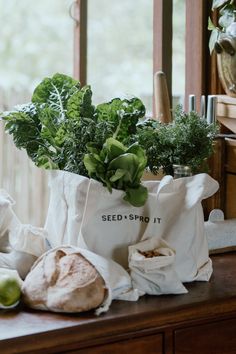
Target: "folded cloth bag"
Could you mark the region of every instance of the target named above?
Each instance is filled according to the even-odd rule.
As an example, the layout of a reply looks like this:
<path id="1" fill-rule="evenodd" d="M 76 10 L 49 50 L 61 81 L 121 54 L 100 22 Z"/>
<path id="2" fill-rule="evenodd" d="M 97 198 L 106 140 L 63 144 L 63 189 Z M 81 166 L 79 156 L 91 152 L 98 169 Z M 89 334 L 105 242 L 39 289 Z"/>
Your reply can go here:
<path id="1" fill-rule="evenodd" d="M 217 191 L 219 184 L 206 173 L 174 180 L 171 176 L 166 176 L 160 181 L 147 181 L 142 183 L 148 188 L 148 199 L 143 207 L 134 207 L 127 202 L 123 200 L 124 192 L 116 189 L 111 193 L 97 181 L 63 171 L 53 171 L 50 182 L 51 190 L 49 209 L 45 227 L 48 231 L 50 244 L 54 247 L 64 244 L 69 244 L 88 249 L 104 257 L 112 259 L 121 264 L 124 268 L 128 268 L 128 247 L 148 238 L 155 237 L 164 239 L 176 252 L 175 269 L 181 281 L 208 280 L 212 271 L 211 263 L 208 256 L 208 247 L 205 236 L 203 214 L 201 203 L 202 199 L 209 197 Z"/>
<path id="2" fill-rule="evenodd" d="M 175 253 L 165 241 L 158 238 L 154 237 L 129 247 L 129 267 L 131 271 L 130 273 L 132 281 L 133 287 L 139 289 L 140 295 L 147 294 L 153 295 L 170 294 L 180 294 L 187 293 L 187 290 L 180 280 L 174 268 L 175 257 Z"/>
<path id="3" fill-rule="evenodd" d="M 9 227 L 11 227 L 11 229 L 15 229 L 16 227 L 20 225 L 20 222 L 14 213 L 12 209 L 13 204 L 14 206 L 14 201 L 6 191 L 2 189 L 0 189 L 0 251 L 3 252 L 9 252 L 11 249 L 9 243 Z"/>
<path id="4" fill-rule="evenodd" d="M 15 270 L 17 270 L 21 278 L 24 279 L 35 260 L 49 248 L 47 241 L 47 231 L 42 228 L 34 227 L 27 224 L 21 224 L 12 209 L 13 201 L 6 191 L 0 189 L 0 267 Z"/>
<path id="5" fill-rule="evenodd" d="M 40 257 L 35 263 L 26 278 L 22 287 L 23 299 L 30 307 L 42 310 L 48 310 L 56 312 L 80 312 L 95 309 L 97 314 L 107 311 L 113 299 L 123 299 L 122 294 L 126 300 L 138 300 L 138 292 L 132 289 L 131 280 L 129 275 L 122 267 L 111 260 L 108 260 L 89 251 L 74 247 L 66 246 L 62 246 L 50 250 Z"/>

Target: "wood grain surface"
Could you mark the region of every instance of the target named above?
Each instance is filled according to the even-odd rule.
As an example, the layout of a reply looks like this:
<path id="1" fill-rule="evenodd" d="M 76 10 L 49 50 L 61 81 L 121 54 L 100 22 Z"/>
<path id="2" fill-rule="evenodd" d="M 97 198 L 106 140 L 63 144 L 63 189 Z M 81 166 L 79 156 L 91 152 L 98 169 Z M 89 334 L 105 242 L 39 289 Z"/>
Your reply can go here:
<path id="1" fill-rule="evenodd" d="M 196 331 L 191 332 L 191 327 L 196 326 L 199 339 L 201 335 L 200 327 L 209 325 L 212 329 L 212 334 L 216 333 L 218 321 L 232 321 L 235 329 L 236 313 L 236 279 L 235 275 L 236 265 L 236 253 L 227 254 L 212 256 L 214 272 L 210 282 L 197 282 L 186 284 L 189 292 L 183 295 L 156 296 L 145 296 L 136 302 L 114 301 L 107 313 L 97 317 L 91 312 L 72 315 L 35 311 L 26 308 L 22 305 L 11 311 L 0 311 L 0 354 L 21 353 L 106 353 L 108 349 L 114 344 L 114 353 L 118 353 L 117 348 L 125 348 L 124 353 L 127 348 L 141 348 L 135 353 L 153 353 L 145 350 L 148 338 L 152 338 L 152 342 L 156 342 L 156 353 L 161 352 L 162 344 L 168 348 L 165 353 L 172 353 L 172 341 L 174 337 L 179 348 L 188 336 L 190 344 L 195 340 L 191 337 Z M 189 353 L 189 351 L 178 351 L 177 353 Z M 233 343 L 236 354 L 236 342 Z M 200 351 L 202 354 L 211 352 Z M 226 353 L 222 351 L 218 354 Z M 118 343 L 122 346 L 117 347 Z"/>

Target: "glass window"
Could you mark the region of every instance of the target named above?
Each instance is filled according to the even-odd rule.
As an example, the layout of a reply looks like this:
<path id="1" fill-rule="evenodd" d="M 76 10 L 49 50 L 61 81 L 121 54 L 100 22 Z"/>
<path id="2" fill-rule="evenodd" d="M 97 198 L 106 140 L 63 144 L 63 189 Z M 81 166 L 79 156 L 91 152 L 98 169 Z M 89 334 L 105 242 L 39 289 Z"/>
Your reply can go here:
<path id="1" fill-rule="evenodd" d="M 185 82 L 185 0 L 173 0 L 173 40 L 172 44 L 173 48 L 172 69 L 172 85 L 173 107 L 178 103 L 184 104 Z"/>
<path id="2" fill-rule="evenodd" d="M 74 23 L 69 14 L 70 0 L 42 0 L 38 1 L 26 0 L 0 0 L 0 19 L 1 27 L 0 32 L 1 36 L 0 47 L 0 110 L 12 110 L 15 105 L 29 101 L 35 86 L 46 76 L 50 76 L 57 72 L 73 75 L 73 29 Z M 43 226 L 47 209 L 47 183 L 45 171 L 36 168 L 24 151 L 16 149 L 10 136 L 4 133 L 3 122 L 0 122 L 0 188 L 4 188 L 16 200 L 15 211 L 21 222 Z"/>
<path id="3" fill-rule="evenodd" d="M 153 72 L 153 1 L 141 0 L 122 0 L 118 1 L 104 0 L 88 0 L 88 53 L 87 76 L 87 82 L 91 85 L 94 97 L 94 103 L 97 104 L 115 97 L 125 97 L 136 96 L 142 99 L 149 113 L 152 109 Z"/>
<path id="4" fill-rule="evenodd" d="M 31 92 L 38 82 L 45 76 L 51 75 L 57 71 L 72 75 L 73 63 L 73 22 L 69 15 L 69 7 L 72 0 L 42 0 L 38 1 L 26 0 L 7 0 L 0 0 L 0 20 L 1 24 L 0 61 L 0 86 L 5 89 L 15 89 L 25 90 Z"/>

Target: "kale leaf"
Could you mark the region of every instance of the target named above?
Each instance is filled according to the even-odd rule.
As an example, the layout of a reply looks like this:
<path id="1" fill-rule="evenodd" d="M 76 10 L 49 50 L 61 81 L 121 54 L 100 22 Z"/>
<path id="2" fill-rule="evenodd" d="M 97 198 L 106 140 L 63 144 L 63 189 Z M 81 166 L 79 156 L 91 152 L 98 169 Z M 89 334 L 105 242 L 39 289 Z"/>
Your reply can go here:
<path id="1" fill-rule="evenodd" d="M 115 130 L 115 135 L 116 139 L 120 141 L 125 143 L 131 134 L 135 134 L 136 130 L 136 126 L 140 118 L 143 118 L 145 114 L 145 107 L 140 99 L 136 98 L 128 99 L 121 100 L 120 98 L 115 98 L 109 102 L 98 105 L 95 112 L 97 117 L 98 122 L 103 121 L 113 122 Z"/>
<path id="2" fill-rule="evenodd" d="M 90 86 L 81 87 L 78 81 L 66 75 L 57 73 L 51 78 L 45 78 L 35 89 L 30 103 L 19 107 L 14 111 L 5 113 L 2 117 L 6 122 L 5 127 L 6 131 L 11 134 L 17 147 L 26 149 L 29 156 L 37 166 L 49 169 L 60 169 L 86 176 L 95 178 L 100 181 L 112 192 L 112 188 L 122 189 L 126 192 L 125 199 L 135 205 L 140 205 L 145 202 L 147 195 L 146 189 L 140 185 L 140 179 L 146 164 L 146 157 L 141 147 L 135 145 L 129 148 L 124 147 L 121 153 L 117 146 L 128 140 L 129 136 L 136 133 L 136 125 L 139 119 L 145 115 L 145 108 L 142 102 L 136 98 L 122 100 L 118 98 L 95 107 L 92 103 L 92 92 Z M 99 159 L 96 158 L 99 151 Z"/>

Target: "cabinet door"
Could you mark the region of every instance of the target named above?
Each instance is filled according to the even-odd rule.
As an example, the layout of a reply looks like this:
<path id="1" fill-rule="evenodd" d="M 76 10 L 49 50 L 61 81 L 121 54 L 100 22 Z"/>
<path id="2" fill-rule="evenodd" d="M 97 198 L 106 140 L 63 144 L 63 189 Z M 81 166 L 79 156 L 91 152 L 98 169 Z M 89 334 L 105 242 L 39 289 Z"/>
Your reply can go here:
<path id="1" fill-rule="evenodd" d="M 209 324 L 200 325 L 178 330 L 175 331 L 175 354 L 236 354 L 236 319 L 231 320 L 225 320 L 216 322 Z"/>
<path id="2" fill-rule="evenodd" d="M 232 173 L 236 173 L 236 140 L 234 139 L 226 139 L 225 144 L 226 142 L 226 171 Z"/>
<path id="3" fill-rule="evenodd" d="M 226 166 L 225 164 L 226 170 L 225 181 L 226 190 L 225 211 L 225 217 L 229 219 L 230 218 L 235 218 L 236 216 L 236 140 L 234 139 L 226 139 Z"/>
<path id="4" fill-rule="evenodd" d="M 236 218 L 236 174 L 234 174 L 226 173 L 226 193 L 225 218 L 229 219 L 232 218 Z"/>
<path id="5" fill-rule="evenodd" d="M 82 349 L 83 350 L 74 351 L 71 353 L 86 354 L 133 354 L 131 353 L 140 354 L 163 354 L 163 348 L 162 337 L 161 333 L 156 335 L 150 335 L 142 337 L 136 338 L 131 338 L 127 340 L 101 345 L 94 347 Z"/>

